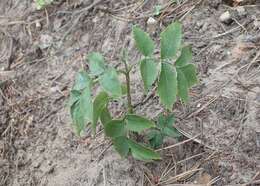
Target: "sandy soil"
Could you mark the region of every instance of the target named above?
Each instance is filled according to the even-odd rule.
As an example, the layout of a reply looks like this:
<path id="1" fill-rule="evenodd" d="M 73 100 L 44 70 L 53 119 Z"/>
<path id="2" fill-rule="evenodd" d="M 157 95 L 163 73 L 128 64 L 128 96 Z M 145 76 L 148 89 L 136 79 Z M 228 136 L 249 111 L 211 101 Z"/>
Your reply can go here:
<path id="1" fill-rule="evenodd" d="M 1 0 L 0 7 L 0 185 L 48 185 L 52 186 L 65 185 L 112 185 L 163 185 L 177 184 L 232 185 L 236 184 L 255 185 L 260 184 L 260 66 L 260 5 L 253 1 L 245 1 L 239 6 L 231 6 L 230 1 L 193 0 L 189 1 L 181 0 L 179 5 L 174 3 L 163 8 L 160 15 L 154 16 L 154 6 L 159 5 L 167 5 L 171 1 L 165 0 L 136 1 L 111 0 L 107 1 L 59 0 L 42 10 L 36 10 L 34 2 L 30 0 Z M 135 64 L 140 57 L 134 46 L 131 36 L 131 25 L 138 24 L 147 31 L 147 20 L 150 16 L 158 20 L 155 33 L 151 34 L 159 45 L 158 33 L 173 20 L 182 21 L 185 42 L 192 45 L 194 57 L 193 61 L 198 67 L 200 83 L 190 91 L 191 101 L 187 106 L 177 103 L 174 109 L 177 119 L 178 130 L 185 134 L 182 144 L 160 152 L 163 157 L 162 162 L 144 163 L 129 159 L 121 159 L 101 133 L 95 139 L 91 138 L 89 129 L 81 139 L 75 135 L 71 127 L 71 121 L 66 103 L 75 75 L 78 70 L 87 66 L 85 59 L 86 54 L 93 51 L 101 51 L 110 65 L 118 65 L 120 50 L 124 45 L 129 49 L 130 61 Z M 135 69 L 132 74 L 132 91 L 134 104 L 139 104 L 134 111 L 153 118 L 163 110 L 157 96 L 153 95 L 147 102 L 141 103 L 144 98 L 142 84 L 139 72 Z M 219 18 L 226 11 L 230 11 L 232 20 L 227 23 L 221 22 Z M 113 103 L 112 108 L 116 114 L 122 106 L 118 103 Z M 164 147 L 178 143 L 172 139 L 168 139 Z"/>

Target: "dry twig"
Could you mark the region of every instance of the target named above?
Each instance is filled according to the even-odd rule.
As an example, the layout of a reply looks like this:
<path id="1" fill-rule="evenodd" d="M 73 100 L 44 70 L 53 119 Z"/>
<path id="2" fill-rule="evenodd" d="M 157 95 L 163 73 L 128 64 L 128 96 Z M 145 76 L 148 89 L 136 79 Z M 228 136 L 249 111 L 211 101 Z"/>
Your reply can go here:
<path id="1" fill-rule="evenodd" d="M 183 141 L 176 144 L 165 147 L 157 150 L 155 151 L 160 151 L 170 149 L 180 145 L 182 145 L 186 143 L 194 140 L 199 136 L 202 134 L 199 134 L 193 137 Z"/>

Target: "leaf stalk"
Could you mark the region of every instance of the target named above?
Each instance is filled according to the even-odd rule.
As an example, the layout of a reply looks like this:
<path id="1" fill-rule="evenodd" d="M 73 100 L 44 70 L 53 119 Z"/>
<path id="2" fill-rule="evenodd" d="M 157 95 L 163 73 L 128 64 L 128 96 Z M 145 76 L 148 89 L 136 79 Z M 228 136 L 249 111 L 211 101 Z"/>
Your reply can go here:
<path id="1" fill-rule="evenodd" d="M 128 113 L 131 114 L 133 113 L 133 108 L 131 96 L 131 90 L 130 83 L 131 81 L 130 76 L 130 72 L 132 68 L 129 68 L 127 57 L 127 53 L 125 49 L 123 49 L 123 55 L 122 60 L 124 64 L 125 71 L 124 75 L 125 74 L 126 83 L 127 89 L 127 103 Z"/>

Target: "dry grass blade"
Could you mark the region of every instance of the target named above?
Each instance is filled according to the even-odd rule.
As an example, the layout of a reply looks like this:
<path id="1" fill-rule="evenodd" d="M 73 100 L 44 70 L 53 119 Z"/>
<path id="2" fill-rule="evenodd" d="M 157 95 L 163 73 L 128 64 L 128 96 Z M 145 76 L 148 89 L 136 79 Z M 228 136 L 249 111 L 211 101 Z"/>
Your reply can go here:
<path id="1" fill-rule="evenodd" d="M 189 177 L 193 175 L 197 172 L 204 169 L 200 168 L 197 168 L 200 166 L 198 165 L 195 166 L 195 167 L 187 171 L 177 175 L 168 179 L 164 181 L 160 182 L 160 184 L 170 184 L 177 181 L 185 180 Z"/>
<path id="2" fill-rule="evenodd" d="M 96 160 L 96 161 L 100 161 L 104 154 L 112 145 L 112 143 L 109 143 L 107 147 L 104 149 L 102 151 L 98 156 Z"/>
<path id="3" fill-rule="evenodd" d="M 257 181 L 256 179 L 260 177 L 260 171 L 258 171 L 255 175 L 252 179 L 250 179 L 252 180 L 242 186 L 247 186 L 255 184 L 255 182 L 260 183 L 260 182 L 259 178 Z"/>
<path id="4" fill-rule="evenodd" d="M 160 151 L 170 149 L 176 147 L 180 145 L 182 145 L 188 142 L 193 141 L 202 134 L 199 134 L 193 137 L 183 141 L 176 144 L 165 147 L 160 149 L 156 150 L 157 152 Z"/>
<path id="5" fill-rule="evenodd" d="M 166 174 L 167 176 L 168 171 L 173 169 L 175 166 L 175 165 L 167 171 L 167 170 L 170 166 L 172 163 L 171 161 L 170 161 L 162 173 L 159 179 L 159 182 Z"/>
<path id="6" fill-rule="evenodd" d="M 213 36 L 212 39 L 216 39 L 224 36 L 234 32 L 242 28 L 241 27 L 240 25 L 227 31 L 223 33 Z"/>
<path id="7" fill-rule="evenodd" d="M 212 147 L 207 145 L 200 140 L 195 138 L 197 136 L 193 137 L 191 136 L 193 135 L 189 134 L 178 127 L 175 128 L 181 133 L 181 134 L 190 139 L 192 138 L 194 139 L 191 139 L 199 144 L 203 145 L 204 147 L 208 147 L 207 148 L 215 151 L 216 149 Z"/>
<path id="8" fill-rule="evenodd" d="M 163 172 L 163 173 L 160 178 L 159 181 L 163 180 L 164 178 L 168 176 L 173 169 L 177 167 L 177 165 L 181 164 L 187 161 L 203 155 L 204 154 L 206 153 L 201 153 L 196 155 L 195 155 L 187 158 L 183 160 L 181 160 L 175 163 L 175 165 L 168 169 L 167 172 Z M 168 168 L 167 166 L 166 169 Z"/>
<path id="9" fill-rule="evenodd" d="M 209 186 L 210 186 L 214 184 L 220 180 L 221 180 L 221 177 L 218 176 L 214 178 L 206 185 Z"/>
<path id="10" fill-rule="evenodd" d="M 253 64 L 257 63 L 258 58 L 260 57 L 260 52 L 258 47 L 257 50 L 258 51 L 255 56 L 249 64 L 246 70 L 248 72 L 250 68 Z"/>
<path id="11" fill-rule="evenodd" d="M 145 177 L 148 181 L 151 186 L 155 186 L 154 185 L 150 179 L 146 174 L 147 173 L 144 173 Z"/>
<path id="12" fill-rule="evenodd" d="M 218 153 L 220 153 L 216 151 L 214 152 L 207 157 L 207 158 L 202 160 L 201 162 L 197 162 L 191 169 L 182 173 L 172 177 L 166 180 L 161 181 L 160 184 L 162 184 L 162 183 L 167 185 L 173 183 L 177 181 L 184 181 L 192 176 L 197 172 L 201 170 L 203 170 L 200 166 L 209 161 L 215 158 Z M 217 179 L 213 179 L 212 182 L 214 182 L 214 183 L 219 180 L 216 178 Z"/>
<path id="13" fill-rule="evenodd" d="M 188 119 L 195 116 L 200 113 L 200 112 L 206 108 L 211 104 L 217 100 L 218 98 L 219 97 L 215 97 L 213 98 L 201 107 L 197 110 L 186 117 L 185 119 Z"/>

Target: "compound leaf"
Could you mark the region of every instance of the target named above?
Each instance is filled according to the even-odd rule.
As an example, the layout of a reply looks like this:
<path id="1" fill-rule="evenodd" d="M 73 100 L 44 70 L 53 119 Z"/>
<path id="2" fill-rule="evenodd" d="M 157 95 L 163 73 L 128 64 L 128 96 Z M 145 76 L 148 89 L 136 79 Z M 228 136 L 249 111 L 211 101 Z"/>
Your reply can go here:
<path id="1" fill-rule="evenodd" d="M 179 70 L 181 70 L 185 76 L 186 79 L 188 84 L 188 87 L 190 87 L 194 85 L 198 82 L 196 73 L 196 69 L 195 65 L 191 64 L 187 64 L 187 65 L 180 67 L 179 66 Z"/>
<path id="2" fill-rule="evenodd" d="M 100 92 L 96 97 L 93 103 L 93 118 L 92 127 L 94 131 L 95 134 L 95 132 L 96 126 L 99 118 L 102 112 L 107 105 L 107 104 L 109 100 L 109 95 L 105 92 Z"/>
<path id="3" fill-rule="evenodd" d="M 92 53 L 90 53 L 87 58 L 88 58 L 90 71 L 92 75 L 98 75 L 102 74 L 105 70 L 106 66 L 105 68 L 105 61 L 103 57 L 100 53 L 94 52 Z"/>
<path id="4" fill-rule="evenodd" d="M 100 120 L 103 125 L 104 125 L 110 121 L 112 120 L 112 118 L 108 109 L 107 106 L 102 110 L 102 111 L 100 115 Z"/>
<path id="5" fill-rule="evenodd" d="M 186 46 L 182 48 L 181 54 L 178 59 L 177 58 L 175 65 L 181 67 L 179 66 L 183 66 L 187 64 L 192 60 L 192 53 L 191 46 Z"/>
<path id="6" fill-rule="evenodd" d="M 139 133 L 146 129 L 148 129 L 156 126 L 155 125 L 152 121 L 151 121 L 147 119 L 137 115 L 132 114 L 128 114 L 130 115 L 127 115 L 125 119 L 126 123 L 126 128 L 131 131 L 137 132 Z"/>
<path id="7" fill-rule="evenodd" d="M 167 109 L 171 109 L 172 105 L 174 104 L 176 100 L 177 88 L 177 74 L 175 68 L 171 65 L 167 63 L 162 63 L 161 66 L 161 72 L 159 77 L 158 88 L 158 93 L 161 101 L 163 105 L 165 105 Z"/>
<path id="8" fill-rule="evenodd" d="M 112 139 L 113 143 L 113 145 L 116 151 L 123 157 L 127 157 L 127 156 L 129 152 L 129 146 L 127 138 L 123 136 L 119 136 L 119 137 Z"/>
<path id="9" fill-rule="evenodd" d="M 83 71 L 79 71 L 81 72 L 77 73 L 75 83 L 73 87 L 73 90 L 81 91 L 82 90 L 85 88 L 89 88 L 91 85 L 91 80 L 87 73 L 88 72 Z"/>
<path id="10" fill-rule="evenodd" d="M 156 79 L 158 74 L 157 69 L 157 68 L 156 64 L 155 64 L 153 59 L 148 59 L 147 58 L 143 59 L 140 63 L 140 68 L 141 74 L 144 84 L 145 91 L 149 91 L 148 90 L 152 85 Z"/>
<path id="11" fill-rule="evenodd" d="M 119 137 L 120 136 L 124 136 L 125 134 L 125 124 L 123 120 L 111 120 L 110 122 L 106 123 L 104 127 L 106 136 L 113 138 Z"/>
<path id="12" fill-rule="evenodd" d="M 142 54 L 146 56 L 151 56 L 149 55 L 153 54 L 154 48 L 154 43 L 153 41 L 148 34 L 138 27 L 136 26 L 134 26 L 133 29 L 133 33 L 136 45 L 138 49 Z"/>
<path id="13" fill-rule="evenodd" d="M 182 31 L 181 24 L 177 22 L 175 22 L 171 24 L 161 33 L 160 38 L 161 36 L 161 58 L 164 59 L 170 59 L 176 56 L 177 52 L 179 49 L 181 45 Z"/>
<path id="14" fill-rule="evenodd" d="M 177 70 L 177 77 L 178 91 L 178 95 L 180 98 L 182 102 L 187 103 L 189 99 L 188 92 L 188 88 L 189 88 L 187 79 L 186 78 L 183 72 L 179 68 L 175 69 Z"/>
<path id="15" fill-rule="evenodd" d="M 158 160 L 161 159 L 160 155 L 156 152 L 151 149 L 139 144 L 132 140 L 128 139 L 128 143 L 130 147 L 131 151 L 132 154 L 134 158 L 139 160 L 146 161 Z"/>

